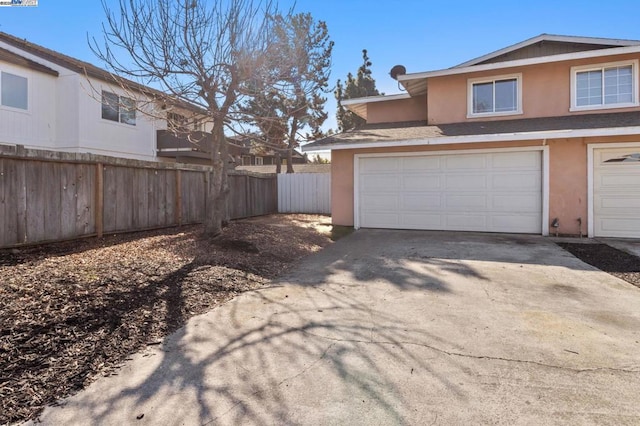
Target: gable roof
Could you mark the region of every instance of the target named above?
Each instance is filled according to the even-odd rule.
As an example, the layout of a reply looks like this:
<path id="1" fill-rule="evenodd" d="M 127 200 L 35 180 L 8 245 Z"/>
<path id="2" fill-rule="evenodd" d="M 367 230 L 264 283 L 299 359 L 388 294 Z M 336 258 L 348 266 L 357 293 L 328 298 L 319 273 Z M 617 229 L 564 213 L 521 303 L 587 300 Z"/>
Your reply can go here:
<path id="1" fill-rule="evenodd" d="M 58 72 L 46 66 L 10 51 L 0 47 L 0 60 L 24 67 L 47 74 L 55 76 L 59 76 Z"/>
<path id="2" fill-rule="evenodd" d="M 367 125 L 360 129 L 330 136 L 303 146 L 303 151 L 326 149 L 344 149 L 398 146 L 429 145 L 457 143 L 470 143 L 500 141 L 535 140 L 555 138 L 602 136 L 609 134 L 611 129 L 615 129 L 615 134 L 640 134 L 640 113 L 635 111 L 623 113 L 589 114 L 553 117 L 458 123 L 435 125 L 428 125 L 424 122 L 391 123 Z"/>
<path id="3" fill-rule="evenodd" d="M 611 48 L 616 47 L 621 47 L 636 46 L 640 45 L 640 40 L 631 40 L 603 38 L 556 35 L 544 33 L 523 41 L 462 63 L 452 68 L 461 68 L 491 62 L 497 62 L 497 59 L 534 45 L 542 45 L 546 42 L 561 44 L 565 45 L 564 53 Z"/>
<path id="4" fill-rule="evenodd" d="M 0 31 L 0 42 L 4 42 L 14 47 L 50 62 L 75 72 L 81 74 L 112 84 L 120 84 L 121 82 L 134 89 L 144 94 L 152 96 L 157 95 L 165 98 L 167 94 L 161 91 L 125 78 L 118 76 L 106 70 L 92 64 L 44 47 L 4 32 Z M 178 106 L 200 113 L 207 113 L 203 109 L 185 100 L 173 98 L 173 102 Z"/>

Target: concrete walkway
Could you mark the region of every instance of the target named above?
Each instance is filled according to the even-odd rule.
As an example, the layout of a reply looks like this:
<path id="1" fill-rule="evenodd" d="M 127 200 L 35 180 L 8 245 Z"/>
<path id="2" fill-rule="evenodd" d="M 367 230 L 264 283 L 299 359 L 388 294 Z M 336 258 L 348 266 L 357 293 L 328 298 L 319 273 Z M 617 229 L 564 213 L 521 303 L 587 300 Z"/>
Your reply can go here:
<path id="1" fill-rule="evenodd" d="M 361 230 L 304 261 L 295 271 L 273 287 L 243 295 L 208 314 L 197 317 L 159 346 L 136 355 L 114 376 L 102 379 L 58 407 L 48 408 L 41 417 L 44 424 L 167 425 L 303 424 L 307 425 L 544 424 L 640 424 L 640 289 L 584 264 L 543 237 Z"/>

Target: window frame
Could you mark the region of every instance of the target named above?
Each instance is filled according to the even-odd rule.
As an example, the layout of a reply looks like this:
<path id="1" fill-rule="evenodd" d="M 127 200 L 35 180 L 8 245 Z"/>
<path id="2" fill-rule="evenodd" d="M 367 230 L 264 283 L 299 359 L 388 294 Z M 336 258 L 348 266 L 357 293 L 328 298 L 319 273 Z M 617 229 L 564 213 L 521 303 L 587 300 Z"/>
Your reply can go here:
<path id="1" fill-rule="evenodd" d="M 628 108 L 640 106 L 639 97 L 638 70 L 639 61 L 637 59 L 603 63 L 576 66 L 571 67 L 570 98 L 570 112 L 597 110 L 609 109 Z M 602 103 L 597 105 L 587 105 L 577 106 L 577 77 L 578 73 L 593 71 L 601 71 L 604 80 L 604 71 L 608 68 L 626 67 L 624 66 L 632 66 L 632 91 L 633 101 L 621 103 L 609 104 L 604 103 L 605 98 L 604 85 L 602 87 Z"/>
<path id="2" fill-rule="evenodd" d="M 101 94 L 101 98 L 100 107 L 101 119 L 107 122 L 114 123 L 120 125 L 124 125 L 130 127 L 137 127 L 137 100 L 133 98 L 127 96 L 119 95 L 111 91 L 102 89 Z M 117 115 L 118 119 L 116 120 L 105 118 L 104 114 L 104 110 L 105 106 L 111 106 L 104 103 L 105 94 L 114 96 L 118 98 L 118 102 L 115 111 Z M 123 121 L 123 114 L 124 104 L 123 99 L 127 100 L 132 102 L 133 108 L 129 111 L 133 111 L 133 124 L 126 121 Z M 124 111 L 125 113 L 128 111 Z"/>
<path id="3" fill-rule="evenodd" d="M 0 109 L 26 114 L 30 114 L 32 106 L 31 93 L 31 79 L 27 76 L 5 69 L 0 69 Z M 9 74 L 16 77 L 24 78 L 26 81 L 27 92 L 26 94 L 27 108 L 25 109 L 2 104 L 2 99 L 1 101 L 2 93 L 2 74 Z"/>
<path id="4" fill-rule="evenodd" d="M 522 115 L 523 113 L 522 101 L 523 97 L 522 82 L 522 73 L 516 73 L 512 74 L 509 74 L 485 77 L 473 78 L 467 80 L 467 118 L 475 118 L 501 116 Z M 495 100 L 495 83 L 500 81 L 516 79 L 517 100 L 516 98 L 516 109 L 511 111 L 496 111 L 477 113 L 473 113 L 473 89 L 475 84 L 492 83 L 493 85 L 493 90 L 494 102 Z M 495 101 L 494 103 L 494 111 L 495 109 Z"/>

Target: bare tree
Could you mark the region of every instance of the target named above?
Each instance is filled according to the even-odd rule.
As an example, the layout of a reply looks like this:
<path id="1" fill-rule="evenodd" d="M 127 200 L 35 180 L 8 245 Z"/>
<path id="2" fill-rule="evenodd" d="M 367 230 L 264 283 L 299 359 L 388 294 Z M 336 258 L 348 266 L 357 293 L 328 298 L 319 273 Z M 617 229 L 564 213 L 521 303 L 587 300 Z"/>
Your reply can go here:
<path id="1" fill-rule="evenodd" d="M 107 21 L 103 25 L 103 42 L 91 41 L 92 50 L 115 74 L 158 89 L 161 93 L 154 92 L 154 102 L 172 104 L 177 99 L 188 102 L 205 110 L 213 127 L 208 148 L 214 173 L 208 183 L 206 232 L 210 235 L 218 235 L 227 219 L 227 199 L 229 191 L 227 177 L 228 150 L 224 131 L 240 102 L 253 85 L 246 83 L 270 79 L 268 61 L 273 31 L 273 17 L 279 14 L 276 6 L 270 0 L 228 0 L 220 1 L 190 0 L 119 0 L 117 7 L 112 10 L 107 1 L 101 0 Z M 124 78 L 120 84 L 127 86 Z"/>

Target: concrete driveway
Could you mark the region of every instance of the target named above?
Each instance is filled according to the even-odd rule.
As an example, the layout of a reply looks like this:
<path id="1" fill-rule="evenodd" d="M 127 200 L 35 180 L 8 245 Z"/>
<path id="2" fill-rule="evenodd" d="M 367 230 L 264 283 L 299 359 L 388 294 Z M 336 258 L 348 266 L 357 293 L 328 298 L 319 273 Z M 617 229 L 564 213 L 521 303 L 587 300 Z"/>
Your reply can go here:
<path id="1" fill-rule="evenodd" d="M 302 262 L 298 268 L 273 287 L 243 295 L 219 309 L 195 318 L 161 345 L 134 356 L 116 375 L 100 380 L 59 407 L 48 408 L 41 417 L 45 424 L 173 425 L 230 424 L 386 425 L 391 424 L 640 424 L 640 289 L 587 266 L 543 237 L 400 231 L 361 230 Z"/>

